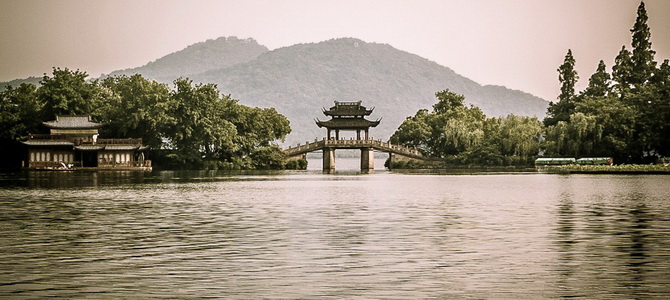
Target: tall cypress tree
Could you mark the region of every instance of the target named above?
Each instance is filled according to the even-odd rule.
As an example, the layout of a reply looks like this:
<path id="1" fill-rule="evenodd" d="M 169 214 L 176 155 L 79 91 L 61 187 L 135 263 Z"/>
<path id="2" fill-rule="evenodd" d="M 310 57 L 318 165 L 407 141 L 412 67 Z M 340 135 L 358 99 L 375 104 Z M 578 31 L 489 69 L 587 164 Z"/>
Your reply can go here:
<path id="1" fill-rule="evenodd" d="M 625 46 L 622 46 L 621 50 L 615 59 L 615 63 L 612 69 L 612 78 L 615 82 L 614 86 L 614 90 L 618 93 L 620 98 L 623 98 L 629 93 L 633 79 L 632 78 L 633 66 L 631 58 L 631 52 L 627 50 Z"/>
<path id="2" fill-rule="evenodd" d="M 606 70 L 606 66 L 603 60 L 600 60 L 599 64 L 596 71 L 589 79 L 589 84 L 581 95 L 588 97 L 604 97 L 608 95 L 610 91 L 610 74 L 608 74 Z"/>
<path id="3" fill-rule="evenodd" d="M 558 102 L 554 103 L 550 103 L 547 113 L 547 118 L 545 118 L 544 122 L 546 126 L 554 125 L 559 121 L 569 121 L 570 115 L 574 112 L 575 106 L 575 100 L 576 96 L 575 91 L 575 87 L 579 77 L 575 68 L 575 60 L 570 49 L 568 49 L 564 62 L 557 70 L 559 74 L 559 81 L 561 84 L 561 94 L 557 97 Z"/>
<path id="4" fill-rule="evenodd" d="M 651 43 L 650 39 L 651 35 L 649 26 L 647 24 L 648 18 L 644 2 L 641 2 L 639 6 L 638 6 L 636 22 L 631 30 L 632 36 L 632 45 L 633 49 L 631 58 L 632 64 L 631 84 L 636 88 L 638 88 L 646 83 L 651 78 L 656 67 L 656 63 L 654 60 L 655 51 L 651 49 Z"/>

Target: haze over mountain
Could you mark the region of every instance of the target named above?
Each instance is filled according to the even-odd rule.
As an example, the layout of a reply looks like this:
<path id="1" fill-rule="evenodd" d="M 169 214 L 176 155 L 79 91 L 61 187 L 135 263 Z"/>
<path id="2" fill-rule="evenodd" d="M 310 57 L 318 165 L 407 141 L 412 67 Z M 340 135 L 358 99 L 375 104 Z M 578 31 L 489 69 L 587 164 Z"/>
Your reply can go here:
<path id="1" fill-rule="evenodd" d="M 222 91 L 246 104 L 264 107 L 274 107 L 290 119 L 293 130 L 288 142 L 302 141 L 324 136 L 324 129 L 319 129 L 314 122 L 314 118 L 327 119 L 321 112 L 322 107 L 331 107 L 334 101 L 363 101 L 363 105 L 376 108 L 371 118 L 383 118 L 382 123 L 371 131 L 374 137 L 386 139 L 392 134 L 406 117 L 412 115 L 420 108 L 430 108 L 436 102 L 435 93 L 446 88 L 466 96 L 466 101 L 481 108 L 488 116 L 502 116 L 513 113 L 519 115 L 544 116 L 548 102 L 532 95 L 498 86 L 484 86 L 457 74 L 452 70 L 431 61 L 384 44 L 368 43 L 354 38 L 341 38 L 318 43 L 300 44 L 263 53 L 253 61 L 190 76 L 195 82 L 216 83 Z"/>
<path id="2" fill-rule="evenodd" d="M 135 68 L 115 71 L 106 76 L 141 74 L 146 78 L 154 79 L 162 77 L 187 77 L 190 75 L 223 68 L 253 60 L 263 53 L 269 51 L 266 47 L 258 44 L 254 39 L 239 39 L 236 37 L 221 37 L 214 40 L 209 40 L 191 45 L 182 50 L 167 55 L 143 66 Z"/>
<path id="3" fill-rule="evenodd" d="M 500 86 L 481 85 L 458 74 L 449 68 L 413 54 L 396 49 L 386 44 L 369 43 L 353 38 L 339 38 L 317 43 L 299 44 L 270 51 L 252 39 L 241 39 L 229 37 L 194 44 L 180 51 L 167 55 L 141 67 L 113 72 L 109 75 L 133 74 L 140 73 L 145 77 L 170 84 L 177 77 L 188 77 L 196 82 L 217 84 L 222 93 L 229 94 L 247 106 L 274 107 L 289 118 L 293 131 L 287 138 L 287 144 L 322 138 L 325 134 L 325 129 L 317 128 L 314 118 L 327 119 L 321 112 L 321 108 L 333 106 L 333 101 L 363 101 L 363 105 L 376 108 L 370 119 L 383 118 L 381 124 L 371 130 L 371 137 L 386 139 L 395 131 L 405 118 L 422 108 L 430 109 L 436 101 L 435 93 L 445 89 L 465 95 L 467 103 L 478 106 L 489 116 L 504 116 L 510 114 L 544 117 L 549 102 L 530 94 Z"/>

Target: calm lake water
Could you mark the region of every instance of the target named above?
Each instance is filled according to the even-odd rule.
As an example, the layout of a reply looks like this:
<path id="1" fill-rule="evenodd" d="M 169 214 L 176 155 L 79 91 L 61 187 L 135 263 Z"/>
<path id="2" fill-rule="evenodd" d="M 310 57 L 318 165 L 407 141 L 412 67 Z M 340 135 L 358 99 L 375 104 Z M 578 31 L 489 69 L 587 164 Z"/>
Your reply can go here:
<path id="1" fill-rule="evenodd" d="M 530 173 L 489 173 L 460 175 L 400 174 L 377 169 L 374 174 L 357 174 L 357 159 L 338 159 L 339 172 L 328 176 L 319 172 L 320 161 L 310 161 L 312 170 L 263 173 L 182 172 L 140 173 L 107 172 L 89 173 L 64 173 L 42 172 L 0 175 L 0 297 L 13 299 L 54 297 L 71 298 L 148 298 L 311 299 L 315 298 L 350 299 L 549 299 L 574 297 L 588 299 L 670 299 L 670 175 L 557 175 Z"/>

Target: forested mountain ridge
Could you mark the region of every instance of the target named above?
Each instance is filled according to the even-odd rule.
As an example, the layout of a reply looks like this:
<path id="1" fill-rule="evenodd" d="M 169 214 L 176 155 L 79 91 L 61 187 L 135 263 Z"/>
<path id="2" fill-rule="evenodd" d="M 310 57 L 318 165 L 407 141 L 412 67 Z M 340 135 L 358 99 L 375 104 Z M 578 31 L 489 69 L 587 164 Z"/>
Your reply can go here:
<path id="1" fill-rule="evenodd" d="M 465 77 L 459 75 L 452 70 L 419 56 L 399 50 L 385 44 L 368 43 L 354 38 L 342 38 L 316 43 L 295 45 L 274 50 L 263 54 L 253 61 L 218 70 L 214 70 L 191 76 L 193 80 L 205 83 L 216 83 L 222 91 L 247 104 L 266 107 L 274 107 L 291 120 L 293 132 L 289 137 L 289 142 L 305 140 L 323 136 L 323 132 L 314 123 L 313 118 L 325 118 L 319 110 L 323 107 L 330 107 L 334 101 L 363 101 L 364 105 L 377 107 L 371 118 L 383 117 L 382 123 L 372 131 L 375 138 L 387 139 L 406 117 L 412 115 L 418 108 L 430 108 L 434 101 L 435 93 L 446 88 L 466 96 L 466 101 L 481 108 L 487 115 L 498 116 L 512 114 L 544 117 L 548 102 L 532 95 L 498 86 L 483 86 Z"/>
<path id="2" fill-rule="evenodd" d="M 229 94 L 243 104 L 264 107 L 274 107 L 291 121 L 292 132 L 287 138 L 288 143 L 302 142 L 324 136 L 324 130 L 317 127 L 314 118 L 326 119 L 321 113 L 321 107 L 331 107 L 334 101 L 363 101 L 363 105 L 376 108 L 371 118 L 383 118 L 382 123 L 371 131 L 372 137 L 386 139 L 395 131 L 405 118 L 422 108 L 430 108 L 434 103 L 435 93 L 447 89 L 466 97 L 466 103 L 478 106 L 489 116 L 504 116 L 510 114 L 543 118 L 549 102 L 530 94 L 500 86 L 482 85 L 458 74 L 451 69 L 414 54 L 399 50 L 387 44 L 368 43 L 355 38 L 341 38 L 315 43 L 298 44 L 269 51 L 254 40 L 224 37 L 188 46 L 183 50 L 170 54 L 137 68 L 116 71 L 102 77 L 138 73 L 149 79 L 154 79 L 169 85 L 178 77 L 188 77 L 196 82 L 217 84 L 222 93 Z"/>
<path id="3" fill-rule="evenodd" d="M 39 81 L 43 78 L 39 77 L 28 77 L 30 78 L 21 79 L 17 79 L 5 82 L 0 82 L 0 90 L 4 90 L 6 87 L 10 86 L 17 87 L 23 83 L 31 83 L 37 85 L 39 85 Z"/>
<path id="4" fill-rule="evenodd" d="M 221 37 L 214 40 L 209 40 L 191 45 L 182 50 L 172 53 L 140 67 L 115 71 L 106 76 L 141 74 L 146 78 L 151 79 L 155 79 L 163 77 L 177 78 L 178 77 L 186 77 L 190 75 L 227 67 L 240 63 L 244 63 L 253 60 L 261 54 L 268 51 L 266 47 L 258 44 L 254 39 L 239 39 L 236 37 Z"/>

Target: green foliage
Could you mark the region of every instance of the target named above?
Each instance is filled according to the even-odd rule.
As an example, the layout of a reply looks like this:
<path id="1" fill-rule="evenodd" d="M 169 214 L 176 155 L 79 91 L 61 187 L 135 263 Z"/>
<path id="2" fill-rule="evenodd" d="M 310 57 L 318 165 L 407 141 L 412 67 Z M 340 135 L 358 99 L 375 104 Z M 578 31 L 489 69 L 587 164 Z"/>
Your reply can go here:
<path id="1" fill-rule="evenodd" d="M 550 103 L 544 123 L 548 126 L 553 125 L 560 121 L 568 121 L 570 114 L 574 113 L 575 103 L 575 87 L 579 78 L 575 69 L 575 60 L 570 49 L 569 49 L 565 57 L 564 62 L 557 70 L 559 73 L 559 81 L 561 84 L 561 92 L 556 103 Z"/>
<path id="2" fill-rule="evenodd" d="M 572 111 L 560 110 L 562 114 L 569 113 L 558 118 L 559 110 L 555 105 L 549 110 L 555 112 L 544 119 L 547 125 L 545 147 L 547 155 L 586 156 L 613 156 L 618 163 L 654 161 L 656 156 L 669 156 L 670 116 L 670 68 L 666 60 L 658 69 L 654 60 L 655 51 L 651 49 L 650 34 L 645 6 L 642 2 L 637 10 L 638 15 L 632 30 L 632 53 L 623 46 L 616 58 L 611 77 L 605 72 L 605 64 L 601 61 L 596 72 L 589 78 L 589 86 L 576 98 Z M 561 75 L 559 79 L 565 86 L 565 77 Z M 559 68 L 559 72 L 565 71 L 564 64 Z M 559 99 L 565 96 L 563 88 Z"/>
<path id="3" fill-rule="evenodd" d="M 464 165 L 494 166 L 526 164 L 538 153 L 540 146 L 539 141 L 543 131 L 542 123 L 535 117 L 523 117 L 511 115 L 503 118 L 487 118 L 485 114 L 476 107 L 465 107 L 464 102 L 464 97 L 447 90 L 436 93 L 438 101 L 433 107 L 433 111 L 420 110 L 413 116 L 405 120 L 391 138 L 391 142 L 419 149 L 424 155 L 443 158 L 447 164 Z M 426 164 L 411 162 L 393 162 L 392 167 L 399 168 L 421 167 Z"/>
<path id="4" fill-rule="evenodd" d="M 307 168 L 308 163 L 306 159 L 298 159 L 296 160 L 290 160 L 284 165 L 285 169 L 296 170 L 306 170 Z"/>
<path id="5" fill-rule="evenodd" d="M 638 88 L 645 84 L 656 70 L 656 63 L 654 60 L 655 51 L 651 49 L 651 35 L 649 26 L 647 24 L 648 18 L 644 2 L 641 2 L 638 8 L 636 22 L 631 30 L 632 36 L 632 46 L 633 48 L 631 60 L 632 64 L 631 80 L 631 84 Z"/>
<path id="6" fill-rule="evenodd" d="M 496 131 L 491 131 L 487 136 L 496 143 L 492 142 L 489 144 L 495 144 L 499 146 L 499 153 L 505 156 L 516 156 L 526 158 L 536 156 L 540 148 L 540 139 L 544 131 L 542 124 L 536 117 L 525 117 L 510 115 L 504 118 L 493 118 L 499 125 Z"/>
<path id="7" fill-rule="evenodd" d="M 36 132 L 41 124 L 40 113 L 42 106 L 37 97 L 37 87 L 33 84 L 27 83 L 23 83 L 17 89 L 9 85 L 4 91 L 0 91 L 0 139 L 5 140 L 18 140 L 24 137 L 30 132 Z"/>
<path id="8" fill-rule="evenodd" d="M 284 154 L 273 142 L 284 138 L 291 130 L 289 120 L 272 108 L 257 108 L 241 105 L 229 96 L 222 95 L 214 84 L 193 84 L 192 80 L 180 78 L 174 81 L 174 89 L 170 89 L 167 85 L 145 79 L 141 75 L 108 77 L 101 81 L 88 82 L 84 72 L 55 68 L 53 76 L 44 76 L 39 88 L 32 84 L 23 84 L 17 88 L 8 87 L 0 93 L 0 140 L 16 141 L 26 139 L 28 134 L 39 132 L 43 121 L 52 120 L 56 115 L 89 114 L 107 125 L 101 130 L 104 136 L 116 138 L 142 138 L 144 143 L 151 147 L 157 162 L 168 168 L 221 169 L 284 168 Z M 11 147 L 18 151 L 19 145 L 14 143 Z"/>
<path id="9" fill-rule="evenodd" d="M 213 84 L 199 84 L 193 85 L 190 80 L 180 78 L 174 81 L 175 87 L 170 96 L 170 104 L 168 110 L 169 119 L 164 130 L 168 147 L 176 150 L 174 158 L 185 165 L 199 165 L 203 159 L 212 159 L 217 157 L 219 150 L 233 147 L 233 138 L 237 133 L 234 125 L 221 117 L 223 112 L 221 103 L 227 99 L 221 98 L 218 89 Z"/>
<path id="10" fill-rule="evenodd" d="M 618 95 L 620 97 L 624 97 L 630 92 L 632 79 L 633 65 L 631 58 L 631 53 L 627 50 L 625 46 L 624 45 L 615 59 L 615 63 L 612 69 L 612 78 L 615 83 L 614 86 L 614 90 Z"/>
<path id="11" fill-rule="evenodd" d="M 607 73 L 605 64 L 601 59 L 596 71 L 589 79 L 589 83 L 585 90 L 580 94 L 580 97 L 604 97 L 608 95 L 612 92 L 610 85 L 611 76 Z"/>
<path id="12" fill-rule="evenodd" d="M 250 156 L 254 163 L 253 165 L 254 169 L 282 169 L 284 168 L 286 156 L 282 150 L 282 149 L 275 145 L 274 146 L 270 146 L 258 148 L 251 152 Z"/>
<path id="13" fill-rule="evenodd" d="M 54 119 L 56 115 L 85 115 L 92 114 L 102 101 L 103 95 L 96 82 L 90 82 L 86 81 L 88 74 L 79 70 L 73 71 L 68 69 L 54 68 L 52 77 L 45 74 L 40 83 L 41 85 L 37 91 L 37 95 L 41 103 L 43 103 L 42 114 L 42 120 L 49 120 Z"/>
<path id="14" fill-rule="evenodd" d="M 142 138 L 144 143 L 155 149 L 160 149 L 163 143 L 165 126 L 172 120 L 169 112 L 171 103 L 170 98 L 170 90 L 167 85 L 146 79 L 139 75 L 127 76 L 109 77 L 101 81 L 101 89 L 105 89 L 112 93 L 101 106 L 99 110 L 93 113 L 102 122 L 108 124 L 101 130 L 104 136 L 123 138 L 133 137 Z"/>

